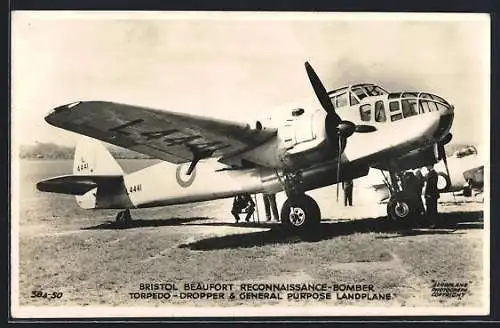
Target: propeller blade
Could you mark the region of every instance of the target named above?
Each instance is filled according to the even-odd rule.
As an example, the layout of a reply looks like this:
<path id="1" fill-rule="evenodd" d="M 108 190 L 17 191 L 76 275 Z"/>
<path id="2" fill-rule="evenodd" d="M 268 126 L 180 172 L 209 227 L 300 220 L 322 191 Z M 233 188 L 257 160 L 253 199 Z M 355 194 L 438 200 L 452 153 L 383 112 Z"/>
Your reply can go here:
<path id="1" fill-rule="evenodd" d="M 339 134 L 338 141 L 338 145 L 339 153 L 337 165 L 337 182 L 336 199 L 337 204 L 339 200 L 339 194 L 340 174 L 341 156 L 341 138 Z"/>
<path id="2" fill-rule="evenodd" d="M 338 122 L 342 121 L 335 111 L 334 107 L 328 94 L 325 88 L 320 79 L 312 67 L 309 62 L 305 62 L 305 66 L 308 77 L 315 93 L 321 105 L 326 112 L 336 118 L 337 123 Z"/>
<path id="3" fill-rule="evenodd" d="M 377 131 L 377 128 L 375 126 L 367 125 L 356 125 L 355 128 L 355 132 L 362 133 L 368 133 L 372 132 Z"/>

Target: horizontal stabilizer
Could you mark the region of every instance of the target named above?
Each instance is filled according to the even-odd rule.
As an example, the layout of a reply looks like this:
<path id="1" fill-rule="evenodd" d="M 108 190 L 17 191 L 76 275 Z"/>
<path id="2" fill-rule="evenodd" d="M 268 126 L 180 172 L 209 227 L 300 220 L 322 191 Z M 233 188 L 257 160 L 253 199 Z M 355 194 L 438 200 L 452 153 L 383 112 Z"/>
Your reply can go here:
<path id="1" fill-rule="evenodd" d="M 119 175 L 114 176 L 112 175 L 65 175 L 44 180 L 37 183 L 37 188 L 39 191 L 50 192 L 73 195 L 84 195 L 89 191 L 99 186 L 110 184 L 117 184 L 123 182 L 123 176 Z"/>

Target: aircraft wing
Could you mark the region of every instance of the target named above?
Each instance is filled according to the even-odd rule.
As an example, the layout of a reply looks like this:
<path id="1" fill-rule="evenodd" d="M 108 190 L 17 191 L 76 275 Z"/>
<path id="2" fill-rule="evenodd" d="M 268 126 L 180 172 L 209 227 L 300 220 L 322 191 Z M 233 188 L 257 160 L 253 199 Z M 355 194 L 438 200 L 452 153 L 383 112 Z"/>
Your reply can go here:
<path id="1" fill-rule="evenodd" d="M 253 148 L 263 143 L 276 135 L 276 129 L 253 129 L 247 124 L 148 108 L 111 102 L 95 101 L 84 101 L 61 106 L 53 110 L 45 119 L 49 124 L 144 154 L 173 163 L 183 163 L 202 158 L 233 155 Z"/>

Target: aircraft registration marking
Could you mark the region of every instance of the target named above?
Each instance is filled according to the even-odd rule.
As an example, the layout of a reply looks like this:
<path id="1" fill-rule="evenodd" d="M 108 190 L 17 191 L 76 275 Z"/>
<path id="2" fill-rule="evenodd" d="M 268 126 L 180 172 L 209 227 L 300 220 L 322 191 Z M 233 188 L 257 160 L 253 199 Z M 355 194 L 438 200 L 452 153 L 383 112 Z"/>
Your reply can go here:
<path id="1" fill-rule="evenodd" d="M 150 131 L 139 132 L 139 135 L 146 138 L 146 141 L 156 140 L 164 137 L 162 141 L 169 147 L 176 146 L 185 145 L 188 147 L 195 148 L 202 151 L 217 151 L 231 146 L 220 141 L 215 141 L 211 142 L 206 140 L 203 136 L 195 134 L 187 134 L 177 129 L 166 129 L 168 130 Z M 144 119 L 137 119 L 109 129 L 110 132 L 116 132 L 128 136 L 132 133 L 123 130 L 127 128 L 144 122 Z M 164 138 L 173 134 L 176 135 L 169 138 Z"/>
<path id="2" fill-rule="evenodd" d="M 77 172 L 79 172 L 89 169 L 89 163 L 83 158 L 80 159 L 80 163 L 76 168 Z"/>
<path id="3" fill-rule="evenodd" d="M 137 185 L 130 186 L 129 191 L 129 193 L 137 192 L 138 191 L 142 191 L 142 186 L 141 184 L 137 184 Z"/>

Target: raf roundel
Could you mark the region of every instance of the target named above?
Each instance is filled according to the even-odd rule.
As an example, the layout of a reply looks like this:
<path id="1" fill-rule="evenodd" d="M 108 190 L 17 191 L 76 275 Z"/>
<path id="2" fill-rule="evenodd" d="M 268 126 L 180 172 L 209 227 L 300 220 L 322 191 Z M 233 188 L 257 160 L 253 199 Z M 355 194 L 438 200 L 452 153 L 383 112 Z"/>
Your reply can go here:
<path id="1" fill-rule="evenodd" d="M 185 188 L 190 186 L 193 182 L 196 176 L 196 166 L 194 169 L 191 173 L 190 175 L 185 174 L 188 168 L 188 164 L 181 164 L 177 167 L 176 172 L 176 178 L 177 182 L 181 187 Z"/>

